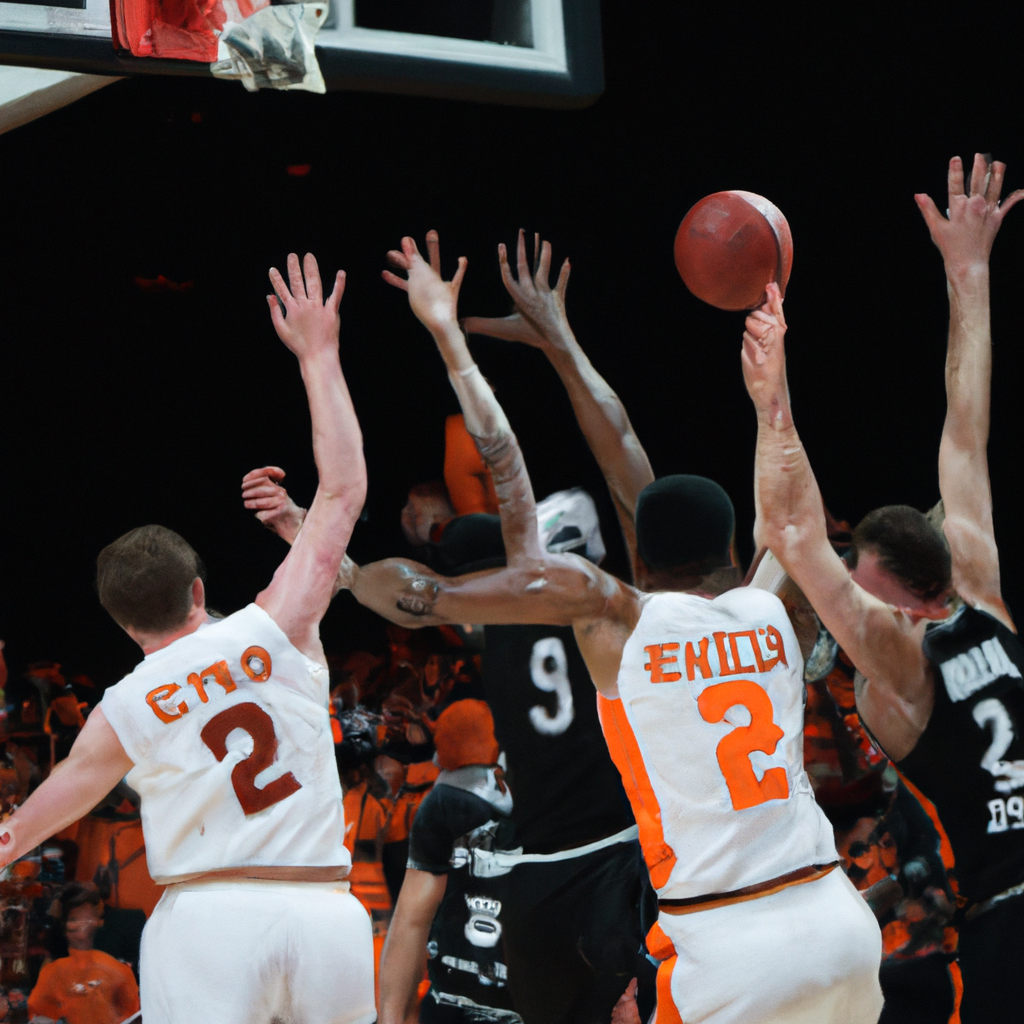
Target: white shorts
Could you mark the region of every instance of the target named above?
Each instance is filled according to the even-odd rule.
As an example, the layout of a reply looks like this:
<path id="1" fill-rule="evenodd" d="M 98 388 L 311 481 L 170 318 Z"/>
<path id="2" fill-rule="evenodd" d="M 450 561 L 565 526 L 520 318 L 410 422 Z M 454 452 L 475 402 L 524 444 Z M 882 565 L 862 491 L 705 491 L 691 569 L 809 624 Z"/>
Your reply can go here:
<path id="1" fill-rule="evenodd" d="M 140 993 L 145 1024 L 247 1024 L 368 1024 L 375 1020 L 372 932 L 370 917 L 350 891 L 348 882 L 311 883 L 252 880 L 190 881 L 168 886 L 143 931 L 140 962 Z"/>
<path id="2" fill-rule="evenodd" d="M 788 887 L 772 895 L 683 915 L 659 914 L 658 924 L 674 946 L 678 959 L 664 963 L 661 971 L 671 970 L 670 993 L 679 1016 L 685 1024 L 877 1024 L 883 1002 L 878 979 L 882 950 L 880 928 L 868 905 L 838 867 L 818 880 Z M 657 1022 L 678 1020 L 671 1009 L 659 1007 Z M 659 1004 L 666 989 L 664 974 L 659 972 Z"/>

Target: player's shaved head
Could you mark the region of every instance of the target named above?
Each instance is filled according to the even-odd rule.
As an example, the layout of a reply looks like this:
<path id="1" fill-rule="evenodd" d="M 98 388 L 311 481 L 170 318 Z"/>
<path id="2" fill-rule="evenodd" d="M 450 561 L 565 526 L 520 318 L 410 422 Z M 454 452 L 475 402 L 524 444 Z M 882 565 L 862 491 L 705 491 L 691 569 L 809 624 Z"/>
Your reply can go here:
<path id="1" fill-rule="evenodd" d="M 185 621 L 192 607 L 192 584 L 197 577 L 205 581 L 205 567 L 195 550 L 176 532 L 160 525 L 147 525 L 130 531 L 103 549 L 97 557 L 97 588 L 101 604 L 120 626 L 155 635 L 173 630 Z"/>
<path id="2" fill-rule="evenodd" d="M 697 575 L 731 564 L 730 549 L 735 526 L 735 512 L 729 496 L 721 486 L 708 478 L 694 475 L 674 475 L 658 479 L 644 488 L 637 501 L 636 524 L 638 554 L 648 568 L 656 571 L 685 569 Z"/>

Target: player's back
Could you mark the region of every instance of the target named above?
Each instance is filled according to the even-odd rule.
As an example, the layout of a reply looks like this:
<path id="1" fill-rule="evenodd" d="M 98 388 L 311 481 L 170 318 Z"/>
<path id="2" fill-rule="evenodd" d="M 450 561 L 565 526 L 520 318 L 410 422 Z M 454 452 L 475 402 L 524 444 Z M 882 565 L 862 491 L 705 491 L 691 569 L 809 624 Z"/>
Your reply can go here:
<path id="1" fill-rule="evenodd" d="M 756 588 L 738 588 L 713 599 L 680 593 L 656 593 L 645 602 L 638 625 L 624 648 L 618 681 L 619 701 L 602 701 L 602 723 L 634 804 L 651 879 L 661 898 L 686 899 L 728 892 L 774 879 L 810 865 L 837 861 L 832 828 L 816 803 L 802 763 L 803 659 L 785 609 L 777 597 Z"/>
<path id="2" fill-rule="evenodd" d="M 150 870 L 156 881 L 165 883 L 212 871 L 252 866 L 341 867 L 351 864 L 343 844 L 344 826 L 340 784 L 335 764 L 328 708 L 328 670 L 298 651 L 268 614 L 253 604 L 223 620 L 213 622 L 151 654 L 136 670 L 105 693 L 102 709 L 135 766 L 127 777 L 142 799 L 141 809 Z"/>

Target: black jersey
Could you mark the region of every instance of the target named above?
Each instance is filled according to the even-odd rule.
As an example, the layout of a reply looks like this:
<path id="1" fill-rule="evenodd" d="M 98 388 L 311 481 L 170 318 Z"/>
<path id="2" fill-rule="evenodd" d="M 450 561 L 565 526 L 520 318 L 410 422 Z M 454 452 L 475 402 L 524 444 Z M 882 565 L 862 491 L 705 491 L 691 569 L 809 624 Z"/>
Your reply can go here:
<path id="1" fill-rule="evenodd" d="M 432 924 L 428 946 L 428 973 L 432 988 L 432 998 L 443 1005 L 462 1006 L 472 1011 L 472 1020 L 511 1024 L 520 1020 L 513 1010 L 502 949 L 503 878 L 483 878 L 475 876 L 473 850 L 505 849 L 512 844 L 512 826 L 501 810 L 475 793 L 463 788 L 457 777 L 488 771 L 476 767 L 442 774 L 418 810 L 411 829 L 408 867 L 447 876 L 445 895 Z M 454 776 L 446 784 L 445 775 Z"/>
<path id="2" fill-rule="evenodd" d="M 935 704 L 927 725 L 913 751 L 899 763 L 900 771 L 933 802 L 952 845 L 960 893 L 972 900 L 982 900 L 1024 881 L 1024 649 L 1016 635 L 987 613 L 965 606 L 948 620 L 928 627 L 923 650 L 935 668 Z"/>
<path id="3" fill-rule="evenodd" d="M 527 853 L 546 853 L 582 845 L 622 830 L 634 823 L 617 771 L 610 758 L 599 723 L 595 690 L 570 628 L 532 625 L 486 626 L 482 674 L 486 697 L 494 718 L 496 737 L 506 755 L 509 781 L 515 797 L 512 819 L 516 827 L 516 840 Z"/>

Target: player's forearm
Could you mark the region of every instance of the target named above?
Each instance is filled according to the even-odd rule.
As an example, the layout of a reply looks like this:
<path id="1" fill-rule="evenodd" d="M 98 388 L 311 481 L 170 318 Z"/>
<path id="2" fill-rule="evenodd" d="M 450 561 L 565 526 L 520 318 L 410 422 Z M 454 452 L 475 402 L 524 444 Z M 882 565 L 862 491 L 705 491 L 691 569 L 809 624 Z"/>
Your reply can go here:
<path id="1" fill-rule="evenodd" d="M 346 515 L 354 522 L 362 508 L 366 492 L 366 471 L 360 428 L 346 383 L 336 353 L 323 352 L 303 359 L 300 364 L 308 399 L 312 426 L 314 460 L 317 466 L 319 482 L 316 501 L 341 504 Z"/>
<path id="2" fill-rule="evenodd" d="M 991 341 L 988 264 L 980 266 L 947 267 L 947 282 L 950 308 L 949 336 L 945 373 L 947 400 L 947 414 L 943 432 L 943 444 L 983 456 L 988 443 L 990 411 L 991 367 Z"/>
<path id="3" fill-rule="evenodd" d="M 105 767 L 69 757 L 63 764 L 64 770 L 54 773 L 37 788 L 25 803 L 0 828 L 1 835 L 5 825 L 14 829 L 14 845 L 0 846 L 0 861 L 7 863 L 22 857 L 41 843 L 88 814 L 111 790 L 123 775 L 114 770 L 113 776 Z"/>
<path id="4" fill-rule="evenodd" d="M 397 912 L 391 923 L 382 956 L 380 970 L 380 1016 L 377 1024 L 404 1024 L 427 960 L 426 949 L 431 923 L 410 922 Z"/>
<path id="5" fill-rule="evenodd" d="M 811 467 L 793 421 L 787 389 L 783 381 L 779 388 L 755 400 L 758 424 L 755 464 L 755 500 L 757 520 L 757 544 L 767 546 L 787 571 L 794 575 L 793 563 L 799 556 L 803 547 L 820 535 L 827 537 L 821 496 Z"/>
<path id="6" fill-rule="evenodd" d="M 541 553 L 536 522 L 536 507 L 532 487 L 518 443 L 505 415 L 493 392 L 469 354 L 461 331 L 456 323 L 448 333 L 457 332 L 458 337 L 445 346 L 438 342 L 450 374 L 449 378 L 459 400 L 467 429 L 489 469 L 499 503 L 503 538 L 509 565 L 525 559 L 539 559 Z"/>
<path id="7" fill-rule="evenodd" d="M 621 517 L 625 516 L 629 524 L 633 523 L 637 498 L 644 487 L 653 481 L 654 475 L 648 458 L 633 429 L 627 413 L 617 394 L 596 370 L 567 328 L 561 344 L 545 351 L 565 387 L 581 430 L 603 474 Z"/>

